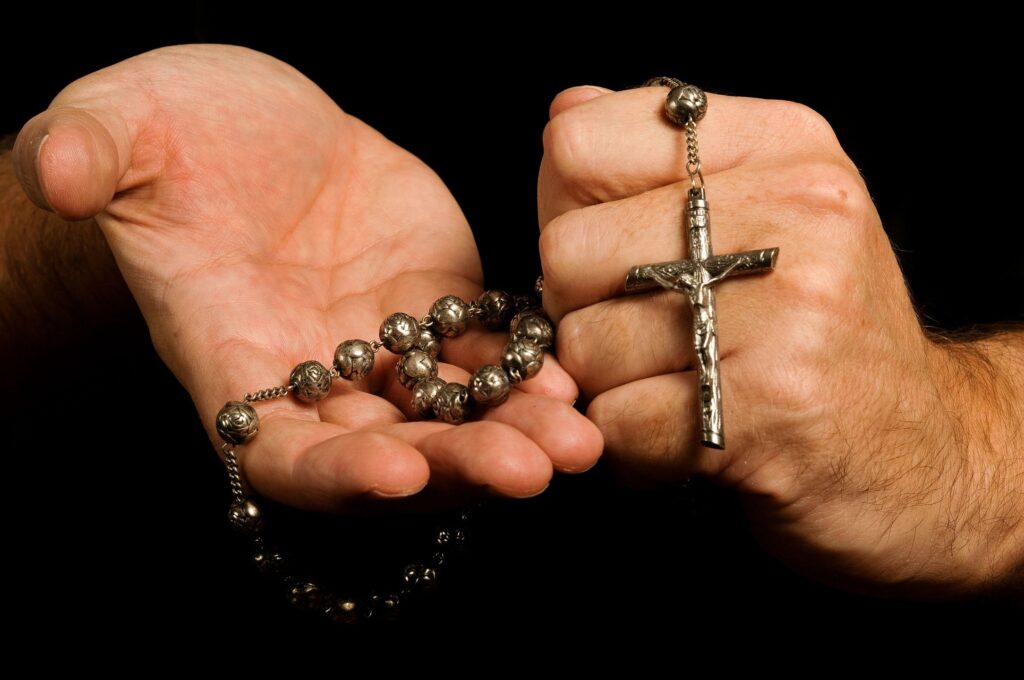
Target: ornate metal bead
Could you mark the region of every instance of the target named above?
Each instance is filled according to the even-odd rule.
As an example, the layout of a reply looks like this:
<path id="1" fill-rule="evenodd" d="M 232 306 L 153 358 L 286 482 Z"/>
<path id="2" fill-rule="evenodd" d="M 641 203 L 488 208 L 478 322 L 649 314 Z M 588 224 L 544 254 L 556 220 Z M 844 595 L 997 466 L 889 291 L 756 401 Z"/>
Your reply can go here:
<path id="1" fill-rule="evenodd" d="M 431 328 L 420 326 L 419 333 L 416 342 L 415 347 L 425 352 L 435 359 L 439 354 L 441 350 L 441 341 L 438 335 Z"/>
<path id="2" fill-rule="evenodd" d="M 554 338 L 554 330 L 552 325 L 542 314 L 539 310 L 527 310 L 517 314 L 510 323 L 510 332 L 512 339 L 532 341 L 543 349 L 547 349 L 552 346 Z"/>
<path id="3" fill-rule="evenodd" d="M 439 378 L 434 377 L 417 382 L 412 389 L 412 395 L 411 406 L 413 411 L 417 417 L 425 419 L 434 417 L 433 401 L 437 396 L 445 385 L 445 381 Z"/>
<path id="4" fill-rule="evenodd" d="M 469 391 L 473 399 L 478 403 L 489 406 L 496 406 L 505 402 L 508 398 L 511 391 L 511 383 L 509 377 L 501 367 L 493 365 L 484 365 L 476 371 L 469 383 Z"/>
<path id="5" fill-rule="evenodd" d="M 515 312 L 523 311 L 527 309 L 535 307 L 536 303 L 531 296 L 522 294 L 513 295 L 513 305 Z"/>
<path id="6" fill-rule="evenodd" d="M 254 555 L 253 559 L 260 573 L 267 576 L 277 576 L 284 572 L 285 565 L 285 557 L 279 553 L 271 552 L 259 552 Z"/>
<path id="7" fill-rule="evenodd" d="M 537 344 L 527 340 L 512 340 L 505 346 L 502 359 L 502 366 L 508 374 L 512 383 L 517 383 L 530 378 L 537 374 L 543 365 L 543 349 Z"/>
<path id="8" fill-rule="evenodd" d="M 382 324 L 379 331 L 380 340 L 384 347 L 393 353 L 402 354 L 413 348 L 417 340 L 419 332 L 418 322 L 410 315 L 400 312 L 389 315 Z"/>
<path id="9" fill-rule="evenodd" d="M 239 401 L 228 401 L 216 417 L 216 429 L 220 437 L 227 443 L 238 445 L 243 444 L 257 434 L 259 427 L 259 420 L 255 409 L 247 403 Z"/>
<path id="10" fill-rule="evenodd" d="M 694 122 L 700 121 L 706 114 L 708 103 L 705 93 L 698 86 L 687 84 L 683 84 L 673 88 L 669 93 L 666 102 L 666 111 L 671 120 L 680 125 L 686 125 L 692 116 Z"/>
<path id="11" fill-rule="evenodd" d="M 328 369 L 318 361 L 310 360 L 301 363 L 292 370 L 289 379 L 289 383 L 293 388 L 293 394 L 301 401 L 309 403 L 320 400 L 329 393 L 333 379 Z"/>
<path id="12" fill-rule="evenodd" d="M 262 527 L 262 522 L 261 513 L 257 505 L 249 499 L 241 499 L 243 500 L 233 502 L 229 509 L 228 516 L 231 527 L 241 534 L 249 536 L 253 535 L 259 532 Z"/>
<path id="13" fill-rule="evenodd" d="M 400 613 L 400 599 L 398 595 L 392 594 L 383 595 L 374 593 L 370 595 L 367 602 L 368 606 L 363 615 L 368 619 L 385 622 L 395 621 Z"/>
<path id="14" fill-rule="evenodd" d="M 454 529 L 440 529 L 437 534 L 436 539 L 436 543 L 440 546 L 449 548 L 456 547 L 461 547 L 466 542 L 466 535 L 464 530 L 459 527 Z"/>
<path id="15" fill-rule="evenodd" d="M 455 337 L 462 334 L 466 329 L 470 317 L 469 312 L 469 307 L 466 302 L 456 296 L 449 295 L 441 298 L 434 302 L 429 313 L 435 322 L 434 326 L 439 333 L 447 337 Z"/>
<path id="16" fill-rule="evenodd" d="M 471 413 L 471 408 L 469 392 L 466 386 L 456 383 L 446 383 L 433 400 L 433 409 L 435 414 L 444 421 L 451 424 L 460 424 L 466 420 Z"/>
<path id="17" fill-rule="evenodd" d="M 434 568 L 417 563 L 408 565 L 405 570 L 403 576 L 403 580 L 408 587 L 419 590 L 427 590 L 431 589 L 437 585 L 437 573 Z"/>
<path id="18" fill-rule="evenodd" d="M 401 384 L 408 389 L 412 389 L 418 381 L 437 377 L 437 363 L 430 355 L 420 349 L 412 349 L 405 353 L 396 364 L 396 373 Z"/>
<path id="19" fill-rule="evenodd" d="M 503 327 L 515 311 L 513 298 L 503 290 L 487 290 L 479 296 L 476 303 L 480 311 L 478 317 L 483 326 L 490 330 L 497 330 Z"/>
<path id="20" fill-rule="evenodd" d="M 328 618 L 337 623 L 348 624 L 354 624 L 358 621 L 359 608 L 356 602 L 352 599 L 343 597 L 335 600 L 328 605 L 325 612 Z"/>
<path id="21" fill-rule="evenodd" d="M 364 340 L 354 339 L 342 342 L 336 349 L 334 356 L 334 366 L 340 377 L 349 380 L 355 380 L 364 378 L 370 374 L 374 366 L 375 356 L 372 345 Z"/>
<path id="22" fill-rule="evenodd" d="M 288 594 L 289 602 L 294 606 L 301 609 L 314 609 L 320 607 L 322 602 L 322 595 L 319 586 L 310 582 L 302 582 L 294 585 L 289 589 Z"/>

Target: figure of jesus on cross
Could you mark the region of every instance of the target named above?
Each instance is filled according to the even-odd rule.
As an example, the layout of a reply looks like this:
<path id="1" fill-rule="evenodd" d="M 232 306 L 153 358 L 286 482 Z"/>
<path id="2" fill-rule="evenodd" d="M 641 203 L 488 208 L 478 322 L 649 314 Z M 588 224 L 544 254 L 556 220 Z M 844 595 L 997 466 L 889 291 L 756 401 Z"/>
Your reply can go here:
<path id="1" fill-rule="evenodd" d="M 693 310 L 694 345 L 698 363 L 698 400 L 702 423 L 701 442 L 711 448 L 723 449 L 725 445 L 722 418 L 722 400 L 717 345 L 717 321 L 713 285 L 730 276 L 766 272 L 774 267 L 778 253 L 777 248 L 714 256 L 711 251 L 709 211 L 704 192 L 701 188 L 691 190 L 689 194 L 687 220 L 690 259 L 677 261 L 635 266 L 628 273 L 625 286 L 627 292 L 640 292 L 660 287 L 684 293 L 689 297 Z"/>

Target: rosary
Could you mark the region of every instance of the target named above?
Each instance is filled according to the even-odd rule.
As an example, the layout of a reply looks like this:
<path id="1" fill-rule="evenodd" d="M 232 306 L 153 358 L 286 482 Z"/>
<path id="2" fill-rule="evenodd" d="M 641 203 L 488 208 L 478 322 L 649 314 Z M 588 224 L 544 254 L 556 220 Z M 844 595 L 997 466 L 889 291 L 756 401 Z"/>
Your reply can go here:
<path id="1" fill-rule="evenodd" d="M 291 371 L 287 384 L 245 394 L 241 401 L 229 401 L 216 416 L 216 430 L 224 441 L 222 448 L 233 500 L 227 514 L 232 527 L 252 541 L 254 561 L 260 571 L 283 582 L 289 601 L 298 608 L 318 612 L 336 623 L 394 620 L 403 604 L 437 585 L 439 571 L 450 561 L 450 553 L 464 544 L 469 513 L 461 513 L 454 525 L 438 529 L 433 539 L 434 550 L 427 560 L 406 565 L 396 589 L 358 598 L 294 576 L 284 556 L 273 549 L 264 535 L 261 509 L 244 490 L 235 447 L 249 442 L 259 431 L 259 417 L 252 403 L 290 395 L 309 404 L 327 396 L 335 379 L 358 380 L 369 375 L 381 348 L 400 356 L 395 366 L 398 381 L 411 392 L 411 408 L 419 418 L 437 418 L 456 426 L 471 417 L 476 410 L 504 404 L 514 386 L 536 375 L 542 368 L 544 350 L 552 348 L 554 331 L 540 304 L 544 281 L 538 278 L 535 296 L 512 296 L 499 290 L 488 290 L 471 303 L 449 294 L 438 299 L 421 320 L 402 312 L 389 315 L 380 326 L 378 341 L 346 340 L 337 346 L 330 369 L 314 359 L 300 363 Z M 703 90 L 671 78 L 655 78 L 643 86 L 670 86 L 665 106 L 666 117 L 684 128 L 687 141 L 687 172 L 690 178 L 686 216 L 690 259 L 635 266 L 626 274 L 625 289 L 629 293 L 663 288 L 687 294 L 693 309 L 693 336 L 698 365 L 698 400 L 702 445 L 720 450 L 725 447 L 717 340 L 717 321 L 713 285 L 730 276 L 771 271 L 777 258 L 778 248 L 712 256 L 708 204 L 698 151 L 696 123 L 705 115 L 708 102 Z M 436 362 L 443 338 L 461 335 L 473 319 L 491 331 L 507 327 L 510 335 L 498 364 L 488 364 L 476 370 L 467 386 L 438 379 Z"/>

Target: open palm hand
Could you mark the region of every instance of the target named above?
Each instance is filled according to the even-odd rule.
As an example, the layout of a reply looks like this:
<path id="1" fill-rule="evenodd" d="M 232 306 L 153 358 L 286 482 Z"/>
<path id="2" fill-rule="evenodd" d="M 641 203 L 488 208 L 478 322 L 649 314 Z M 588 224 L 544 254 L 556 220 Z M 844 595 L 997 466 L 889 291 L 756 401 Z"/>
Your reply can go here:
<path id="1" fill-rule="evenodd" d="M 329 366 L 336 346 L 345 339 L 374 340 L 383 317 L 400 310 L 421 317 L 435 299 L 449 293 L 471 300 L 481 291 L 482 275 L 473 236 L 457 204 L 438 177 L 421 162 L 339 108 L 319 88 L 291 67 L 258 52 L 226 46 L 185 46 L 149 52 L 74 82 L 22 130 L 15 153 L 20 175 L 33 199 L 72 219 L 95 216 L 146 319 L 157 351 L 190 393 L 214 443 L 214 416 L 225 402 L 261 388 L 282 384 L 295 364 L 313 358 Z M 545 488 L 554 469 L 573 471 L 589 468 L 601 452 L 601 434 L 569 405 L 576 398 L 576 384 L 550 357 L 537 379 L 520 384 L 506 404 L 486 411 L 481 420 L 456 427 L 438 422 L 409 422 L 409 393 L 394 380 L 394 355 L 381 351 L 371 376 L 356 383 L 337 381 L 328 397 L 312 405 L 285 398 L 259 404 L 260 434 L 239 451 L 243 473 L 256 491 L 301 508 L 339 509 L 362 497 L 403 497 L 429 486 L 447 496 L 482 487 L 511 496 L 531 496 Z M 498 360 L 506 335 L 477 330 L 444 342 L 439 370 L 442 379 L 465 383 L 472 369 Z"/>

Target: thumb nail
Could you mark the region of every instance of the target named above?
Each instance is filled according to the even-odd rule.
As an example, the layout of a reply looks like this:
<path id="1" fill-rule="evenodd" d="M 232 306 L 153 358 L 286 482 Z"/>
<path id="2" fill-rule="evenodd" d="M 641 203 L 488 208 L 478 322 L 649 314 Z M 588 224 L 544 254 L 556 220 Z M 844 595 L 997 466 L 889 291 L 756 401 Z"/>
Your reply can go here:
<path id="1" fill-rule="evenodd" d="M 15 145 L 14 154 L 16 161 L 14 165 L 15 173 L 22 185 L 28 197 L 38 206 L 49 211 L 53 210 L 46 196 L 42 185 L 40 167 L 40 159 L 42 150 L 49 138 L 49 132 L 41 131 L 36 134 L 31 134 L 27 137 L 19 137 Z"/>

